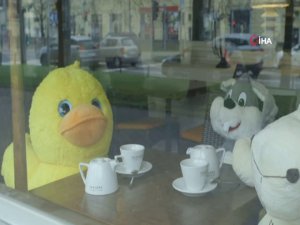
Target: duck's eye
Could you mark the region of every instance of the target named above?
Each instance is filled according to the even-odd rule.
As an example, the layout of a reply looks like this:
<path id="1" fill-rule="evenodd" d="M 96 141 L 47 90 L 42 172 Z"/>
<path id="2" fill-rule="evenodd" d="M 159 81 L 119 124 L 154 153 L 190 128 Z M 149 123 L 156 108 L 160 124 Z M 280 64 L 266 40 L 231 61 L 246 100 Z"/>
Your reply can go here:
<path id="1" fill-rule="evenodd" d="M 94 98 L 91 103 L 93 103 L 91 104 L 98 108 L 101 108 L 101 104 L 97 98 Z"/>
<path id="2" fill-rule="evenodd" d="M 238 100 L 238 104 L 243 107 L 244 106 L 246 105 L 247 96 L 245 92 L 241 92 L 243 93 L 240 93 Z"/>
<path id="3" fill-rule="evenodd" d="M 58 111 L 60 116 L 63 117 L 70 111 L 72 107 L 71 103 L 67 100 L 63 100 L 59 103 L 58 107 Z"/>

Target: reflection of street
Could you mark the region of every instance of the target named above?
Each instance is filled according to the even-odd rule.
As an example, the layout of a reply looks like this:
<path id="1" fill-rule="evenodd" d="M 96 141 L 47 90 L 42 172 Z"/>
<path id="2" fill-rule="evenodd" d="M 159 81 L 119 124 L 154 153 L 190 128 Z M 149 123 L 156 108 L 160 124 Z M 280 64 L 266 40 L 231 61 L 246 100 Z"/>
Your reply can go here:
<path id="1" fill-rule="evenodd" d="M 162 74 L 161 69 L 161 63 L 147 63 L 143 64 L 140 64 L 135 67 L 126 67 L 109 69 L 105 69 L 102 71 L 107 72 L 124 72 L 128 73 L 139 74 L 147 76 L 153 76 L 162 77 L 166 76 Z"/>
<path id="2" fill-rule="evenodd" d="M 26 51 L 26 58 L 27 64 L 36 65 L 40 65 L 40 62 L 38 54 L 36 54 L 36 50 L 35 52 L 34 48 L 27 48 Z M 6 48 L 4 48 L 2 54 L 2 64 L 7 65 L 14 63 L 12 62 L 13 60 L 11 56 L 10 50 Z"/>
<path id="3" fill-rule="evenodd" d="M 148 76 L 158 76 L 156 77 L 164 76 L 161 71 L 161 63 L 156 63 L 152 62 L 148 61 L 150 62 L 145 62 L 141 63 L 134 67 L 129 66 L 125 66 L 121 68 L 112 68 L 110 69 L 106 67 L 105 63 L 101 63 L 100 61 L 99 66 L 97 69 L 101 70 L 104 72 L 112 73 L 113 72 L 123 72 L 137 74 Z M 33 65 L 42 65 L 40 64 L 39 53 L 33 48 L 27 48 L 26 51 L 26 64 Z M 8 65 L 13 63 L 11 58 L 10 55 L 10 50 L 6 48 L 7 49 L 2 49 L 4 50 L 2 54 L 2 64 L 4 65 Z"/>
<path id="4" fill-rule="evenodd" d="M 177 63 L 163 69 L 162 71 L 162 62 L 154 62 L 147 58 L 141 63 L 136 66 L 137 67 L 126 66 L 119 68 L 108 69 L 105 64 L 100 62 L 97 69 L 107 73 L 120 72 L 149 76 L 179 78 L 202 81 L 208 83 L 218 83 L 232 77 L 235 67 L 233 64 L 230 68 L 222 69 L 215 68 L 215 61 L 203 63 L 198 63 L 194 65 Z M 299 67 L 291 66 L 289 55 L 285 55 L 279 68 L 264 68 L 260 73 L 258 79 L 260 81 L 275 92 L 277 92 L 281 95 L 297 95 L 298 99 L 298 102 L 300 102 L 300 86 L 300 76 L 299 78 L 300 71 Z M 40 65 L 39 54 L 33 47 L 26 47 L 26 58 L 27 64 L 34 65 Z M 10 52 L 8 48 L 4 46 L 2 54 L 2 64 L 12 64 L 12 60 L 10 56 Z"/>

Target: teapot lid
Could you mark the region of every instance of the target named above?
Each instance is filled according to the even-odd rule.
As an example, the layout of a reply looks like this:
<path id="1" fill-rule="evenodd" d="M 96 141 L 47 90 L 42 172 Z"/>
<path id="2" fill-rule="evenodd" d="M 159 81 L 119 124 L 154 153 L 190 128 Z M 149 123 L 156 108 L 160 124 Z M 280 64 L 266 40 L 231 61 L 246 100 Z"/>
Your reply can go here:
<path id="1" fill-rule="evenodd" d="M 215 148 L 211 145 L 201 144 L 200 145 L 196 145 L 192 147 L 189 147 L 193 149 L 195 148 L 198 149 L 196 148 L 200 148 L 204 149 L 202 148 L 207 149 L 213 149 Z"/>
<path id="2" fill-rule="evenodd" d="M 100 157 L 92 159 L 92 162 L 99 163 L 103 163 L 108 162 L 111 160 L 109 158 L 105 157 Z"/>

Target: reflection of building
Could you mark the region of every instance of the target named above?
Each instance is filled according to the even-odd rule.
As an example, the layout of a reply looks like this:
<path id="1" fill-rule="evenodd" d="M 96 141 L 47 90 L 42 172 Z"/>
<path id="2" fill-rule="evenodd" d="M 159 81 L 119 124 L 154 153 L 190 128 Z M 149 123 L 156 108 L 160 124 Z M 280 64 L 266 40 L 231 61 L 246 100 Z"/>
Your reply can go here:
<path id="1" fill-rule="evenodd" d="M 163 27 L 163 23 L 167 23 L 168 35 L 167 34 L 168 39 L 178 39 L 180 21 L 180 17 L 178 4 L 178 0 L 163 0 L 159 1 L 160 8 L 157 20 L 156 19 L 152 25 L 152 15 L 151 0 L 145 0 L 138 1 L 128 0 L 114 0 L 110 1 L 104 0 L 83 0 L 79 1 L 71 1 L 71 15 L 74 21 L 75 27 L 72 32 L 75 34 L 81 34 L 95 36 L 95 40 L 99 35 L 99 39 L 103 38 L 107 33 L 112 32 L 116 33 L 121 32 L 127 32 L 131 31 L 142 38 L 151 38 L 153 33 L 155 34 L 155 39 L 159 40 L 163 38 L 162 34 Z M 163 14 L 164 10 L 166 11 L 165 20 L 163 20 Z M 84 11 L 84 20 L 82 15 L 81 15 Z M 154 26 L 154 32 L 152 31 Z"/>
<path id="2" fill-rule="evenodd" d="M 181 10 L 182 16 L 181 24 L 182 26 L 182 30 L 186 30 L 179 39 L 185 39 L 188 37 L 192 40 L 196 40 L 201 41 L 210 40 L 216 36 L 223 35 L 227 33 L 252 33 L 263 34 L 270 24 L 264 19 L 263 14 L 265 13 L 263 8 L 257 9 L 253 9 L 251 5 L 251 1 L 246 1 L 234 0 L 230 1 L 226 0 L 215 0 L 217 1 L 206 0 L 200 1 L 186 0 Z M 278 34 L 282 34 L 284 15 L 284 8 L 276 8 L 277 15 L 276 20 L 276 31 Z M 284 37 L 280 37 L 281 41 Z M 187 32 L 190 35 L 186 35 Z"/>
<path id="3" fill-rule="evenodd" d="M 7 40 L 6 41 L 7 29 L 7 1 L 0 1 L 0 65 L 1 63 L 2 59 L 2 54 L 1 54 L 3 46 Z"/>
<path id="4" fill-rule="evenodd" d="M 173 5 L 167 6 L 160 6 L 159 10 L 158 17 L 155 21 L 152 21 L 152 9 L 150 6 L 144 7 L 140 7 L 139 11 L 140 13 L 141 28 L 140 32 L 140 36 L 145 39 L 150 38 L 154 35 L 154 39 L 158 40 L 162 40 L 163 38 L 163 28 L 165 25 L 167 31 L 166 36 L 167 40 L 176 40 L 178 39 L 179 29 L 180 17 L 178 5 Z"/>
<path id="5" fill-rule="evenodd" d="M 188 62 L 192 62 L 196 55 L 201 59 L 205 57 L 200 55 L 199 51 L 203 51 L 205 55 L 209 51 L 208 46 L 210 41 L 214 38 L 230 33 L 242 33 L 257 34 L 271 38 L 274 44 L 268 47 L 270 51 L 274 51 L 280 44 L 284 42 L 285 29 L 286 21 L 285 23 L 287 1 L 283 0 L 254 0 L 250 1 L 232 0 L 205 0 L 201 1 L 193 0 L 180 1 L 181 21 L 181 31 L 179 36 L 180 44 L 181 44 L 180 49 L 184 51 L 190 50 Z M 298 32 L 298 23 L 294 21 L 294 31 Z M 260 7 L 254 7 L 252 2 L 257 2 Z M 293 2 L 296 6 L 299 0 Z M 297 12 L 297 6 L 293 12 Z M 279 2 L 284 4 L 273 4 Z M 198 43 L 192 42 L 189 41 L 198 41 Z M 295 39 L 297 39 L 297 35 L 295 35 Z"/>
<path id="6" fill-rule="evenodd" d="M 89 35 L 95 40 L 99 40 L 105 36 L 108 32 L 127 32 L 132 31 L 142 39 L 151 40 L 153 35 L 155 40 L 179 40 L 183 42 L 188 41 L 208 41 L 218 36 L 228 33 L 253 33 L 265 35 L 272 30 L 272 35 L 279 42 L 283 42 L 284 36 L 285 12 L 284 8 L 275 8 L 271 10 L 260 8 L 253 8 L 252 3 L 259 0 L 246 1 L 238 0 L 159 0 L 159 10 L 157 19 L 152 22 L 152 7 L 151 0 L 113 0 L 109 1 L 105 0 L 80 0 L 76 1 L 70 1 L 71 8 L 70 13 L 71 34 L 76 35 L 80 34 Z M 26 28 L 25 29 L 29 36 L 40 36 L 41 31 L 38 25 L 39 21 L 32 17 L 33 10 L 25 13 Z M 43 10 L 48 11 L 45 25 L 53 25 L 53 9 L 46 0 L 24 0 L 23 4 L 26 9 L 26 4 L 42 2 L 47 3 Z M 299 21 L 298 21 L 300 9 L 299 4 L 300 0 L 294 1 L 294 31 L 299 32 Z M 264 2 L 280 1 L 282 0 L 264 0 Z M 295 43 L 299 36 L 296 32 L 295 39 Z M 48 32 L 53 33 L 51 29 Z"/>

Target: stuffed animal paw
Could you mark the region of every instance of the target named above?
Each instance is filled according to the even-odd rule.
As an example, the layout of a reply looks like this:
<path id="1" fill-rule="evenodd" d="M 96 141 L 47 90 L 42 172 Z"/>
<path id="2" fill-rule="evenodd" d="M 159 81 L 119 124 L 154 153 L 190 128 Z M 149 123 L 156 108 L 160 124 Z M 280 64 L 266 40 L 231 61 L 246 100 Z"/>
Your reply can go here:
<path id="1" fill-rule="evenodd" d="M 233 151 L 232 164 L 233 169 L 237 175 L 245 184 L 249 186 L 254 187 L 253 174 L 252 174 L 251 153 L 251 142 L 250 138 L 244 138 L 242 139 L 238 139 L 235 143 Z"/>

